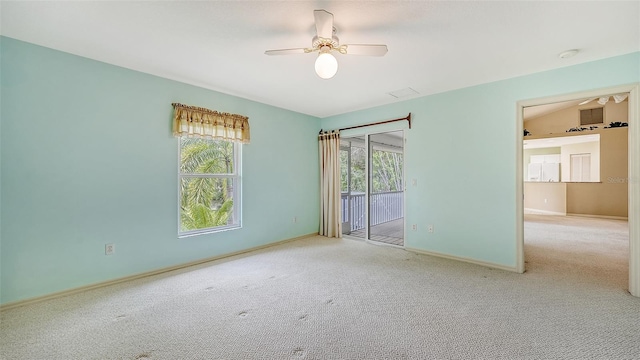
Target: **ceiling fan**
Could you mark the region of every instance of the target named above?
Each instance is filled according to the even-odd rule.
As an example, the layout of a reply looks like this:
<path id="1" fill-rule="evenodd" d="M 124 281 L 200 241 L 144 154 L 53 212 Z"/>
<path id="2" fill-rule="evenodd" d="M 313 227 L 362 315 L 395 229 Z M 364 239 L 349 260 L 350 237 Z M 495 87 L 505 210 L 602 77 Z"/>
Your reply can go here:
<path id="1" fill-rule="evenodd" d="M 598 101 L 597 102 L 601 105 L 605 105 L 609 100 L 610 96 L 604 96 L 602 97 L 595 97 L 587 99 L 586 100 L 579 103 L 578 105 L 584 105 L 592 101 L 597 99 Z M 628 96 L 628 94 L 624 93 L 626 94 L 620 94 L 612 95 L 613 98 L 616 104 L 617 104 L 625 100 Z"/>
<path id="2" fill-rule="evenodd" d="M 336 30 L 333 24 L 333 14 L 323 10 L 314 10 L 316 33 L 312 40 L 312 44 L 310 48 L 297 48 L 291 49 L 269 50 L 265 51 L 265 55 L 277 55 L 304 54 L 314 52 L 320 52 L 315 63 L 315 69 L 318 76 L 324 79 L 328 79 L 333 77 L 337 71 L 338 66 L 337 61 L 331 53 L 336 50 L 339 54 L 350 55 L 384 56 L 388 50 L 386 45 L 358 44 L 346 44 L 340 45 L 338 37 L 335 35 Z"/>

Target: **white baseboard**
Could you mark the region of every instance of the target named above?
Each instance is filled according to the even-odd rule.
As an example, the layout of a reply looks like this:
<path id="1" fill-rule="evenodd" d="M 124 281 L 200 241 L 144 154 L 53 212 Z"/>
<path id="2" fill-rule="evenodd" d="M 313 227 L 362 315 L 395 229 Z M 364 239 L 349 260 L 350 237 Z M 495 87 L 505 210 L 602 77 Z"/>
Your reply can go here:
<path id="1" fill-rule="evenodd" d="M 555 215 L 566 216 L 567 214 L 568 213 L 562 212 L 558 212 L 542 210 L 529 208 L 524 208 L 524 214 L 543 215 Z"/>
<path id="2" fill-rule="evenodd" d="M 582 217 L 597 218 L 607 219 L 620 220 L 628 220 L 628 217 L 612 216 L 600 215 L 582 214 L 570 213 L 565 214 L 568 216 Z"/>
<path id="3" fill-rule="evenodd" d="M 581 217 L 598 218 L 607 219 L 622 220 L 628 220 L 628 217 L 613 216 L 601 215 L 583 214 L 573 213 L 565 213 L 548 211 L 528 208 L 524 208 L 524 214 L 527 215 L 529 214 L 534 215 L 548 215 L 571 216 Z"/>
<path id="4" fill-rule="evenodd" d="M 474 259 L 465 257 L 456 256 L 438 252 L 419 249 L 407 247 L 405 247 L 405 250 L 421 254 L 433 256 L 442 258 L 464 262 L 478 265 L 490 268 L 493 268 L 513 272 L 518 272 L 517 268 L 503 265 Z"/>
<path id="5" fill-rule="evenodd" d="M 237 255 L 262 249 L 318 235 L 318 232 L 304 235 L 275 242 L 221 255 L 211 257 L 190 262 L 158 269 L 146 272 L 115 279 L 83 286 L 45 295 L 16 301 L 4 304 L 0 304 L 0 311 L 40 302 L 70 295 L 125 282 L 143 278 L 189 267 Z"/>

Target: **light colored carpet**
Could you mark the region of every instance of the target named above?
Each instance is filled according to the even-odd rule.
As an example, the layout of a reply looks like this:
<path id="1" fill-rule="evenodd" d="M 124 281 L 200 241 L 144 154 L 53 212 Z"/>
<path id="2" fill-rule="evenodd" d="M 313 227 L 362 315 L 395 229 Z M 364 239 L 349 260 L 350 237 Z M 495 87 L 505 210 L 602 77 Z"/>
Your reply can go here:
<path id="1" fill-rule="evenodd" d="M 545 274 L 562 273 L 564 281 L 571 281 L 596 283 L 601 286 L 616 289 L 628 289 L 628 282 L 629 230 L 628 221 L 571 216 L 525 215 L 525 268 L 529 271 Z"/>
<path id="2" fill-rule="evenodd" d="M 313 237 L 200 266 L 5 311 L 0 315 L 0 351 L 3 359 L 637 359 L 640 352 L 640 299 L 630 296 L 621 286 L 594 280 L 592 275 L 574 271 L 552 271 L 536 259 L 534 244 L 527 245 L 528 271 L 524 275 L 412 253 L 396 248 L 370 245 L 358 240 L 341 240 Z"/>

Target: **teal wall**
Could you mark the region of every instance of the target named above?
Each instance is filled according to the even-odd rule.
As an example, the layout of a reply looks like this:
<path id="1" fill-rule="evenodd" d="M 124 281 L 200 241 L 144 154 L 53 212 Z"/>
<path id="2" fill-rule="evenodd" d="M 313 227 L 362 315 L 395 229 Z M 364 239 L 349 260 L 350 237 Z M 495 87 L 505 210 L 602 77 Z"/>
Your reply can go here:
<path id="1" fill-rule="evenodd" d="M 406 203 L 406 233 L 405 243 L 407 247 L 477 260 L 512 268 L 516 268 L 516 138 L 523 135 L 516 132 L 516 107 L 518 101 L 640 82 L 640 52 L 617 57 L 423 97 L 323 119 L 322 128 L 330 129 L 406 116 L 411 111 L 413 119 L 413 128 L 405 131 L 405 175 L 407 180 Z M 433 234 L 426 231 L 428 223 L 435 225 Z M 418 224 L 417 231 L 411 231 L 411 224 Z M 412 186 L 412 179 L 417 179 L 417 186 Z"/>
<path id="2" fill-rule="evenodd" d="M 1 36 L 1 128 L 0 132 L 1 180 L 1 303 L 7 303 L 237 251 L 318 231 L 319 187 L 317 133 L 320 127 L 319 119 L 193 86 L 114 66 Z M 172 101 L 249 116 L 252 144 L 243 145 L 243 229 L 181 239 L 177 239 L 177 139 L 171 135 Z M 117 251 L 113 256 L 104 256 L 105 243 L 114 243 Z"/>

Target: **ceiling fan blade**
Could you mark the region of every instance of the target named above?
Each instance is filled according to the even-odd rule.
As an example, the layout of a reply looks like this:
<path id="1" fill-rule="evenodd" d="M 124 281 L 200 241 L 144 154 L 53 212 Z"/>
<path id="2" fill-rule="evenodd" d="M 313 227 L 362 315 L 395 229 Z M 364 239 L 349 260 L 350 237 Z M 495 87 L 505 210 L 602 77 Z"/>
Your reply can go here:
<path id="1" fill-rule="evenodd" d="M 316 27 L 317 35 L 320 39 L 321 38 L 331 39 L 333 34 L 333 14 L 328 12 L 324 10 L 314 10 L 315 23 Z"/>
<path id="2" fill-rule="evenodd" d="M 379 56 L 384 56 L 388 50 L 386 45 L 375 45 L 353 44 L 347 45 L 340 45 L 339 52 L 343 54 L 354 55 Z"/>
<path id="3" fill-rule="evenodd" d="M 598 98 L 591 98 L 589 99 L 588 99 L 579 103 L 578 105 L 584 105 Z"/>
<path id="4" fill-rule="evenodd" d="M 309 49 L 303 48 L 296 48 L 294 49 L 289 49 L 269 50 L 265 51 L 266 56 L 267 55 L 283 55 L 298 54 L 302 54 L 310 52 Z"/>

